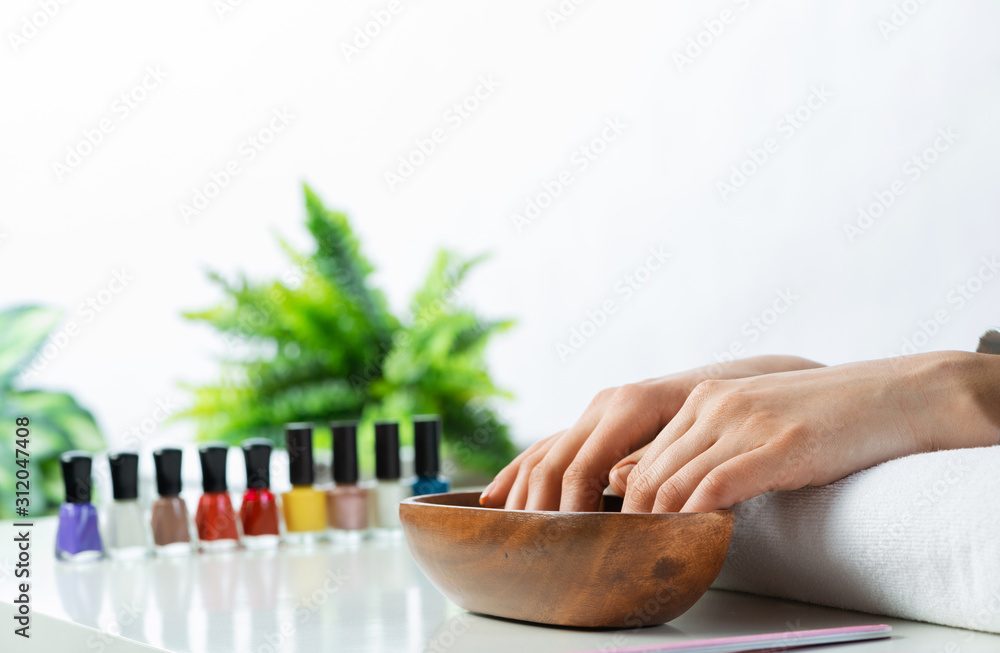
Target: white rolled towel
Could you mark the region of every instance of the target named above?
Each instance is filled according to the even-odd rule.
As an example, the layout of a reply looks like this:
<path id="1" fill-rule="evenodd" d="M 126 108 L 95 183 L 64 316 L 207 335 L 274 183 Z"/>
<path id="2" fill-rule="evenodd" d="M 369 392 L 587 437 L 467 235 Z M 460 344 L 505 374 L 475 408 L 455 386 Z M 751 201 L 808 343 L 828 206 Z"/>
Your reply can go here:
<path id="1" fill-rule="evenodd" d="M 823 487 L 769 493 L 735 506 L 735 529 L 726 562 L 713 587 L 996 633 L 1000 633 L 1000 446 L 942 451 L 909 456 L 884 463 Z"/>

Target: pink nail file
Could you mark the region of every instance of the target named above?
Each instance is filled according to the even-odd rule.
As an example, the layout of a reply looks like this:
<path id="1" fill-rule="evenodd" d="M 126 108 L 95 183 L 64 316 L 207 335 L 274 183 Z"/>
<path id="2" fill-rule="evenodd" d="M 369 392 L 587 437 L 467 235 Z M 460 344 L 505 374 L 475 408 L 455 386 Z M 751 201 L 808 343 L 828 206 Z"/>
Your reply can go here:
<path id="1" fill-rule="evenodd" d="M 887 638 L 891 636 L 891 625 L 867 625 L 850 627 L 795 631 L 744 636 L 687 641 L 606 649 L 601 651 L 612 653 L 736 653 L 752 651 L 778 651 L 793 648 Z"/>

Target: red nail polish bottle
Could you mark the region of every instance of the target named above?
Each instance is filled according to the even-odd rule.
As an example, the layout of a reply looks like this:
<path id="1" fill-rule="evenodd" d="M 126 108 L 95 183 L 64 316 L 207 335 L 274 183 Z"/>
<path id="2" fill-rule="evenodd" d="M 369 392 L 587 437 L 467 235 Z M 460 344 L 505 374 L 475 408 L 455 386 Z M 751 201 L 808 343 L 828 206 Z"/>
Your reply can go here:
<path id="1" fill-rule="evenodd" d="M 262 438 L 253 438 L 243 442 L 242 447 L 245 459 L 247 480 L 247 487 L 240 509 L 240 520 L 243 526 L 245 545 L 249 548 L 273 548 L 279 544 L 279 519 L 277 502 L 269 487 L 269 466 L 272 444 L 269 440 Z"/>
<path id="2" fill-rule="evenodd" d="M 228 493 L 226 481 L 226 461 L 228 446 L 222 443 L 203 445 L 199 450 L 202 468 L 204 493 L 199 502 L 195 519 L 201 547 L 206 550 L 222 550 L 235 548 L 239 542 L 236 516 Z"/>

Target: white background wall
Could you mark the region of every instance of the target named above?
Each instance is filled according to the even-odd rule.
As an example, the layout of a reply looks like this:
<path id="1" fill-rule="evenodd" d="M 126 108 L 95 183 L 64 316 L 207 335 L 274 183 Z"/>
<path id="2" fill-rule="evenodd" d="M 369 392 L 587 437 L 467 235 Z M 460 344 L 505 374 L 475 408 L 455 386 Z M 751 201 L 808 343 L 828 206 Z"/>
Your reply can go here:
<path id="1" fill-rule="evenodd" d="M 289 269 L 274 234 L 305 246 L 300 182 L 308 180 L 330 205 L 349 212 L 395 309 L 402 311 L 438 246 L 495 254 L 472 279 L 464 298 L 488 315 L 517 317 L 520 325 L 491 348 L 491 369 L 518 398 L 504 409 L 524 444 L 571 422 L 600 388 L 709 362 L 735 344 L 748 354 L 790 352 L 832 363 L 896 354 L 936 312 L 948 320 L 931 337 L 917 336 L 918 350 L 971 349 L 985 326 L 999 322 L 1000 279 L 971 284 L 979 291 L 960 304 L 955 289 L 980 272 L 980 257 L 1000 255 L 998 204 L 1000 85 L 999 5 L 993 2 L 588 2 L 553 26 L 557 2 L 400 2 L 391 20 L 350 62 L 342 49 L 388 2 L 332 3 L 246 1 L 220 17 L 212 0 L 149 4 L 112 0 L 68 3 L 32 34 L 41 1 L 8 0 L 2 9 L 0 59 L 4 135 L 0 175 L 0 306 L 32 301 L 59 305 L 82 324 L 78 334 L 29 383 L 71 390 L 94 410 L 112 445 L 155 413 L 159 401 L 181 406 L 186 399 L 177 382 L 213 379 L 222 342 L 209 329 L 182 321 L 179 311 L 211 305 L 220 297 L 204 270 L 271 278 Z M 179 209 L 232 158 L 242 170 L 207 209 L 186 223 Z M 437 127 L 447 137 L 412 175 L 391 191 L 384 175 Z M 575 182 L 520 232 L 511 218 L 565 170 Z M 904 191 L 862 234 L 850 240 L 844 227 L 898 178 Z M 61 180 L 52 167 L 105 118 L 114 129 Z M 621 134 L 584 171 L 571 159 L 611 118 L 625 124 Z M 135 279 L 89 322 L 77 309 L 123 268 Z M 627 299 L 615 286 L 646 261 L 649 248 L 664 248 L 672 257 Z M 275 109 L 292 114 L 288 126 L 248 162 L 240 144 L 266 126 Z M 482 76 L 500 84 L 456 130 L 446 112 L 476 89 Z M 736 192 L 724 194 L 718 186 L 771 138 L 771 152 Z M 166 75 L 126 117 L 115 99 L 142 81 L 148 66 Z M 797 297 L 756 339 L 743 325 L 769 308 L 780 290 Z M 956 136 L 916 180 L 903 169 L 933 145 L 940 129 Z M 575 326 L 593 334 L 576 353 L 561 361 L 555 343 L 568 341 Z M 191 426 L 180 424 L 153 432 L 148 445 L 190 437 Z M 609 299 L 617 311 L 595 331 L 582 324 Z M 816 88 L 829 98 L 803 109 Z M 806 117 L 791 134 L 786 113 Z"/>

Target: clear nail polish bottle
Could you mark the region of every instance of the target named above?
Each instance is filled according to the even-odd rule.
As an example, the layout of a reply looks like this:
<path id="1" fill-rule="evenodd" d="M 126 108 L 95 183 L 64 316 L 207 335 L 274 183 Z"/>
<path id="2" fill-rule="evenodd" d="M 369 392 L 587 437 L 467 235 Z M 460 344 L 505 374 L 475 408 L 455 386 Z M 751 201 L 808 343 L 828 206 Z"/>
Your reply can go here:
<path id="1" fill-rule="evenodd" d="M 328 523 L 333 532 L 335 539 L 343 541 L 353 541 L 360 540 L 368 528 L 368 489 L 358 484 L 357 429 L 357 422 L 331 422 L 331 427 L 333 442 L 333 473 L 335 485 L 326 492 L 326 502 Z"/>
<path id="2" fill-rule="evenodd" d="M 375 440 L 376 484 L 370 490 L 369 501 L 370 513 L 370 526 L 381 535 L 400 533 L 399 502 L 412 495 L 411 483 L 401 481 L 401 469 L 399 451 L 398 423 L 388 421 L 375 423 Z"/>
<path id="3" fill-rule="evenodd" d="M 148 556 L 151 551 L 150 534 L 143 510 L 138 500 L 138 454 L 131 452 L 118 452 L 109 455 L 109 460 L 114 500 L 108 509 L 107 526 L 105 534 L 105 541 L 110 557 L 118 559 L 136 559 Z"/>
<path id="4" fill-rule="evenodd" d="M 450 488 L 450 479 L 440 474 L 440 443 L 441 421 L 440 417 L 435 415 L 428 416 L 417 416 L 413 417 L 414 435 L 415 469 L 417 477 L 412 486 L 414 496 L 448 492 Z"/>
<path id="5" fill-rule="evenodd" d="M 83 562 L 99 559 L 104 554 L 98 523 L 98 513 L 91 502 L 92 482 L 91 476 L 92 462 L 90 454 L 82 451 L 71 451 L 63 454 L 60 458 L 65 488 L 65 501 L 60 508 L 56 541 L 56 557 L 62 561 Z"/>

